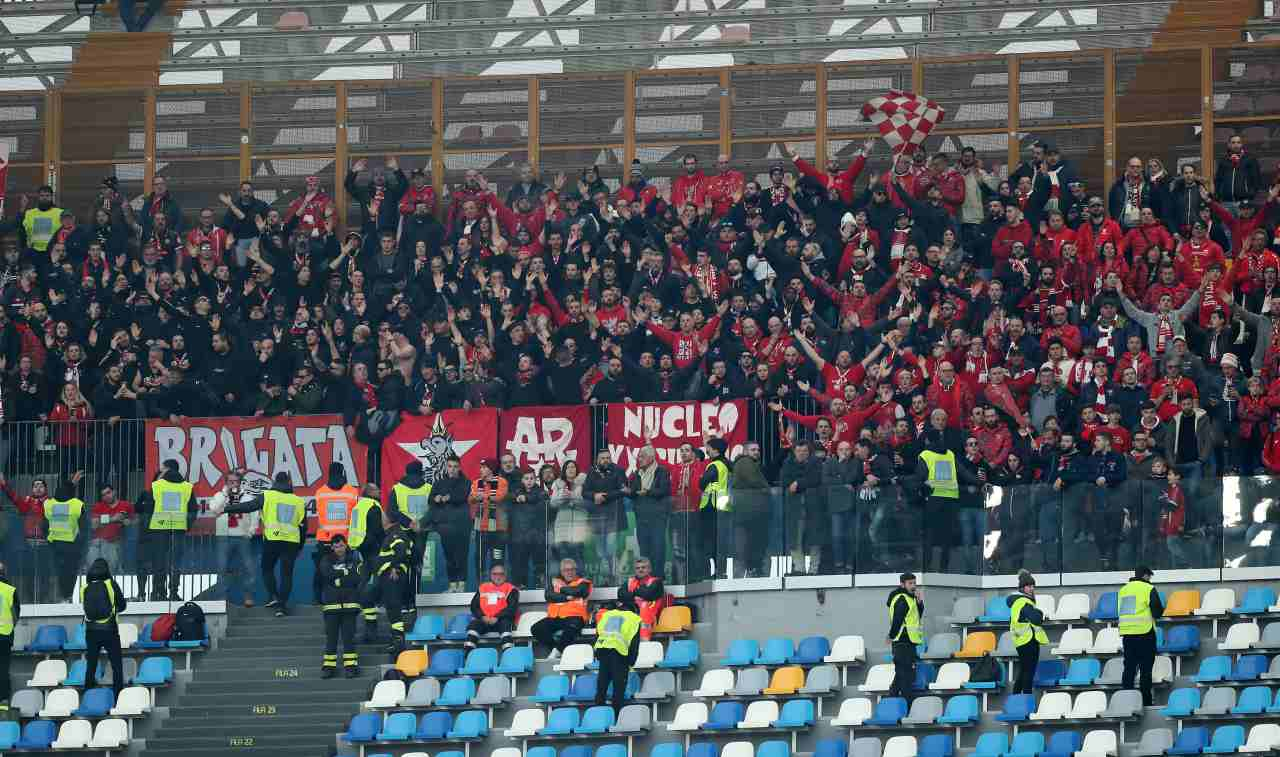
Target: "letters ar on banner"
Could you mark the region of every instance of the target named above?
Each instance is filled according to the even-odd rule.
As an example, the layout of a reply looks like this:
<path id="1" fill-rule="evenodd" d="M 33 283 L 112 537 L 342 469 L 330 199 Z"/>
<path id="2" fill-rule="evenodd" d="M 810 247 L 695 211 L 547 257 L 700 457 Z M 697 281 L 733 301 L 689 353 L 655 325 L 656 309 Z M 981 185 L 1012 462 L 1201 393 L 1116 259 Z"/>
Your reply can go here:
<path id="1" fill-rule="evenodd" d="M 612 461 L 630 472 L 635 468 L 635 453 L 651 442 L 660 460 L 676 463 L 679 447 L 686 443 L 701 447 L 704 436 L 723 438 L 728 444 L 728 455 L 730 459 L 739 454 L 747 439 L 748 418 L 745 399 L 730 402 L 640 403 L 610 403 L 607 410 L 607 443 Z"/>
<path id="2" fill-rule="evenodd" d="M 433 482 L 443 475 L 446 461 L 451 455 L 459 458 L 464 475 L 473 481 L 478 475 L 481 460 L 495 457 L 498 445 L 499 413 L 495 408 L 481 408 L 472 410 L 449 410 L 427 416 L 402 414 L 400 425 L 383 441 L 381 476 L 384 499 L 393 485 L 403 477 L 407 464 L 416 460 L 422 463 L 427 482 Z"/>
<path id="3" fill-rule="evenodd" d="M 513 454 L 518 468 L 529 468 L 537 472 L 545 463 L 553 462 L 561 467 L 570 459 L 576 462 L 581 470 L 591 465 L 591 412 L 587 405 L 573 406 L 548 406 L 518 407 L 501 413 L 499 454 Z"/>

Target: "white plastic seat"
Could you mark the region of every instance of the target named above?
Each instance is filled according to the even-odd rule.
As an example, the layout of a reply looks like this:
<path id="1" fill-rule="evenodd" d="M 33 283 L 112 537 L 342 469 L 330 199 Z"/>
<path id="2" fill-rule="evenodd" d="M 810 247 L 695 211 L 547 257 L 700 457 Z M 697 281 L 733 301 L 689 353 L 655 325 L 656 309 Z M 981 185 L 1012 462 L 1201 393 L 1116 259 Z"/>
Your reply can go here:
<path id="1" fill-rule="evenodd" d="M 844 663 L 863 662 L 866 658 L 865 641 L 861 635 L 844 635 L 836 638 L 832 646 L 831 653 L 824 657 L 824 663 Z"/>
<path id="2" fill-rule="evenodd" d="M 1171 657 L 1164 655 L 1156 656 L 1152 670 L 1152 682 L 1157 685 L 1159 684 L 1172 683 L 1174 676 L 1174 665 Z"/>
<path id="3" fill-rule="evenodd" d="M 402 703 L 406 695 L 406 687 L 403 680 L 383 680 L 376 684 L 369 701 L 365 702 L 363 706 L 368 709 L 379 709 L 397 707 Z"/>
<path id="4" fill-rule="evenodd" d="M 59 729 L 57 737 L 51 744 L 52 749 L 78 750 L 87 748 L 93 737 L 93 726 L 88 720 L 74 719 L 63 722 Z"/>
<path id="5" fill-rule="evenodd" d="M 1092 630 L 1088 628 L 1074 628 L 1064 631 L 1057 645 L 1051 649 L 1052 654 L 1059 656 L 1068 656 L 1085 654 L 1094 643 Z"/>
<path id="6" fill-rule="evenodd" d="M 127 650 L 139 639 L 139 630 L 136 624 L 130 623 L 118 623 L 119 631 L 121 650 Z"/>
<path id="7" fill-rule="evenodd" d="M 754 757 L 755 748 L 753 743 L 746 741 L 734 741 L 726 744 L 722 749 L 720 753 L 722 757 Z"/>
<path id="8" fill-rule="evenodd" d="M 110 714 L 117 717 L 140 716 L 150 712 L 152 708 L 150 692 L 146 687 L 132 686 L 122 690 L 115 706 L 111 709 Z"/>
<path id="9" fill-rule="evenodd" d="M 593 647 L 587 644 L 573 644 L 565 649 L 559 662 L 554 667 L 555 672 L 568 673 L 575 673 L 585 671 L 594 660 Z"/>
<path id="10" fill-rule="evenodd" d="M 735 680 L 734 671 L 727 669 L 712 669 L 704 673 L 699 688 L 692 693 L 693 697 L 706 698 L 724 697 L 734 686 Z"/>
<path id="11" fill-rule="evenodd" d="M 1254 725 L 1249 732 L 1245 744 L 1238 747 L 1238 752 L 1245 753 L 1270 752 L 1280 748 L 1280 725 L 1272 723 Z"/>
<path id="12" fill-rule="evenodd" d="M 97 722 L 89 747 L 95 749 L 116 750 L 128 744 L 129 740 L 128 724 L 125 720 L 117 718 L 109 718 Z"/>
<path id="13" fill-rule="evenodd" d="M 1034 721 L 1043 720 L 1055 720 L 1065 718 L 1071 710 L 1071 695 L 1065 692 L 1051 692 L 1044 695 L 1036 711 L 1030 714 L 1029 719 Z"/>
<path id="14" fill-rule="evenodd" d="M 1075 757 L 1116 757 L 1118 749 L 1118 745 L 1116 732 L 1111 730 L 1095 730 L 1087 733 L 1084 737 L 1081 750 L 1075 752 Z"/>
<path id="15" fill-rule="evenodd" d="M 949 662 L 942 665 L 934 682 L 929 684 L 929 689 L 937 691 L 948 691 L 961 689 L 969 680 L 971 671 L 970 666 L 964 662 Z"/>
<path id="16" fill-rule="evenodd" d="M 1219 651 L 1237 651 L 1248 650 L 1252 644 L 1260 640 L 1260 629 L 1257 624 L 1250 622 L 1232 624 L 1227 630 L 1225 638 L 1218 645 Z"/>
<path id="17" fill-rule="evenodd" d="M 664 656 L 664 647 L 660 642 L 650 641 L 642 641 L 639 646 L 636 662 L 632 669 L 635 670 L 649 670 L 655 668 Z"/>
<path id="18" fill-rule="evenodd" d="M 1118 626 L 1109 626 L 1099 630 L 1096 635 L 1093 644 L 1088 651 L 1090 654 L 1101 655 L 1108 655 L 1119 654 L 1122 650 L 1122 642 Z"/>
<path id="19" fill-rule="evenodd" d="M 63 718 L 70 717 L 73 711 L 79 707 L 79 693 L 73 688 L 61 688 L 50 692 L 39 714 L 40 718 Z"/>
<path id="20" fill-rule="evenodd" d="M 490 753 L 490 757 L 522 757 L 522 750 L 518 747 L 504 747 L 495 749 Z M 404 755 L 404 757 L 410 757 L 410 755 Z"/>
<path id="21" fill-rule="evenodd" d="M 882 757 L 916 757 L 917 753 L 917 739 L 913 736 L 893 736 L 886 742 L 882 753 Z"/>
<path id="22" fill-rule="evenodd" d="M 680 704 L 671 722 L 667 726 L 669 731 L 696 731 L 708 720 L 708 709 L 706 704 L 702 702 L 688 702 Z"/>
<path id="23" fill-rule="evenodd" d="M 1045 618 L 1052 618 L 1056 610 L 1057 603 L 1055 595 L 1037 593 L 1035 600 L 1036 607 L 1042 612 Z"/>
<path id="24" fill-rule="evenodd" d="M 1230 588 L 1215 588 L 1204 593 L 1201 602 L 1201 606 L 1193 611 L 1194 616 L 1225 616 L 1231 608 L 1235 606 L 1236 599 L 1234 590 Z"/>
<path id="25" fill-rule="evenodd" d="M 1079 621 L 1087 616 L 1090 610 L 1090 601 L 1087 594 L 1079 593 L 1072 593 L 1058 597 L 1057 606 L 1051 620 L 1063 622 Z"/>
<path id="26" fill-rule="evenodd" d="M 1099 717 L 1107 708 L 1107 694 L 1102 691 L 1093 690 L 1080 692 L 1076 697 L 1068 717 L 1072 719 L 1090 719 Z"/>
<path id="27" fill-rule="evenodd" d="M 757 729 L 770 727 L 773 722 L 779 719 L 779 707 L 776 700 L 761 700 L 752 702 L 748 706 L 743 719 L 738 725 L 738 729 Z"/>
<path id="28" fill-rule="evenodd" d="M 850 727 L 861 726 L 865 720 L 872 716 L 873 709 L 871 699 L 859 697 L 846 699 L 841 703 L 838 713 L 831 721 L 831 726 L 842 727 Z"/>
<path id="29" fill-rule="evenodd" d="M 531 629 L 535 623 L 547 617 L 546 611 L 527 611 L 521 613 L 517 623 L 516 628 L 513 633 L 513 638 L 528 639 L 532 639 L 532 634 Z"/>
<path id="30" fill-rule="evenodd" d="M 68 672 L 66 662 L 60 659 L 40 660 L 35 669 L 31 679 L 25 684 L 30 687 L 39 687 L 44 688 L 60 686 L 62 681 L 67 677 Z"/>
<path id="31" fill-rule="evenodd" d="M 539 708 L 530 708 L 520 710 L 515 713 L 510 727 L 504 730 L 504 736 L 511 738 L 523 738 L 533 736 L 546 725 L 546 714 L 544 710 Z"/>
<path id="32" fill-rule="evenodd" d="M 892 664 L 878 664 L 871 667 L 868 672 L 864 683 L 858 686 L 858 690 L 865 693 L 884 693 L 888 692 L 894 677 L 894 668 Z"/>

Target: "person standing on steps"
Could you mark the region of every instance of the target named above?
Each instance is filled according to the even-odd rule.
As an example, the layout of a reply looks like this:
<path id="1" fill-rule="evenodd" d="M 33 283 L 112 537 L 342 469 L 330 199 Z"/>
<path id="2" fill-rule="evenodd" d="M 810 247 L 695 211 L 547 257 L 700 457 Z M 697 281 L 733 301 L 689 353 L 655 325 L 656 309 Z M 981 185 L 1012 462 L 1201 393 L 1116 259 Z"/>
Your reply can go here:
<path id="1" fill-rule="evenodd" d="M 406 588 L 410 582 L 413 545 L 412 520 L 401 511 L 383 512 L 383 525 L 385 533 L 378 555 L 377 579 L 377 593 L 386 611 L 391 631 L 391 642 L 388 648 L 392 662 L 405 647 L 406 619 Z M 407 605 L 409 614 L 415 611 L 414 605 Z"/>
<path id="2" fill-rule="evenodd" d="M 359 675 L 358 651 L 355 645 L 357 617 L 361 609 L 359 595 L 365 583 L 365 564 L 360 553 L 349 548 L 346 537 L 338 532 L 328 542 L 328 548 L 318 567 L 326 637 L 321 676 L 325 679 L 333 678 L 337 671 L 337 652 L 340 638 L 343 648 L 343 665 L 346 677 L 353 678 Z"/>
<path id="3" fill-rule="evenodd" d="M 72 603 L 76 577 L 80 563 L 79 537 L 86 513 L 84 502 L 78 495 L 76 490 L 84 475 L 83 471 L 76 471 L 71 477 L 60 482 L 52 497 L 44 501 L 43 509 L 47 527 L 47 539 L 53 553 L 57 577 L 58 600 L 67 603 Z"/>
<path id="4" fill-rule="evenodd" d="M 263 580 L 269 599 L 264 606 L 275 609 L 275 616 L 282 617 L 289 615 L 288 603 L 292 588 L 294 567 L 302 546 L 306 504 L 304 499 L 294 493 L 290 476 L 283 471 L 275 475 L 271 488 L 246 502 L 230 504 L 225 511 L 229 513 L 244 513 L 261 511 L 264 541 L 261 567 Z M 276 565 L 280 565 L 280 580 L 277 584 Z"/>
<path id="5" fill-rule="evenodd" d="M 331 462 L 328 469 L 328 477 L 325 485 L 318 488 L 315 493 L 317 522 L 316 547 L 312 556 L 316 569 L 313 579 L 313 597 L 316 604 L 327 604 L 322 597 L 323 593 L 319 567 L 325 556 L 329 554 L 331 541 L 336 535 L 347 536 L 352 514 L 359 498 L 359 490 L 348 482 L 344 464 L 337 462 Z"/>
<path id="6" fill-rule="evenodd" d="M 1163 616 L 1164 609 L 1160 595 L 1151 583 L 1153 572 L 1149 567 L 1141 566 L 1135 570 L 1135 574 L 1118 592 L 1118 623 L 1123 645 L 1123 658 L 1122 689 L 1133 689 L 1135 676 L 1139 677 L 1144 706 L 1153 706 L 1152 684 L 1152 673 L 1157 647 L 1155 628 L 1155 620 Z"/>
<path id="7" fill-rule="evenodd" d="M 86 582 L 81 592 L 81 603 L 83 608 L 86 631 L 86 659 L 85 692 L 97 687 L 96 674 L 100 651 L 105 649 L 112 668 L 113 689 L 117 699 L 124 687 L 122 652 L 117 616 L 127 608 L 127 601 L 123 593 L 112 577 L 108 563 L 102 558 L 97 558 L 86 573 Z"/>
<path id="8" fill-rule="evenodd" d="M 908 572 L 900 575 L 900 585 L 891 592 L 887 601 L 890 619 L 888 637 L 891 646 L 895 674 L 888 695 L 892 697 L 909 697 L 913 687 L 916 675 L 917 645 L 923 642 L 922 623 L 924 604 L 915 574 Z"/>
<path id="9" fill-rule="evenodd" d="M 629 673 L 636 662 L 640 641 L 641 618 L 632 602 L 625 600 L 617 600 L 612 608 L 601 615 L 597 624 L 597 633 L 594 647 L 595 657 L 600 667 L 594 701 L 596 705 L 605 705 L 606 697 L 612 688 L 610 703 L 616 715 L 622 710 Z"/>
<path id="10" fill-rule="evenodd" d="M 505 565 L 496 562 L 490 569 L 490 580 L 482 584 L 471 600 L 470 607 L 472 619 L 468 626 L 464 649 L 468 651 L 475 649 L 482 634 L 499 633 L 503 651 L 513 646 L 512 637 L 519 604 L 519 589 L 508 580 Z"/>
<path id="11" fill-rule="evenodd" d="M 347 539 L 348 547 L 359 552 L 365 567 L 366 583 L 373 580 L 372 573 L 378 564 L 378 554 L 384 538 L 383 511 L 376 485 L 367 482 L 351 513 Z M 364 620 L 364 632 L 362 643 L 371 644 L 376 643 L 378 621 L 376 596 L 371 597 L 370 592 L 362 590 L 360 595 L 361 615 Z"/>
<path id="12" fill-rule="evenodd" d="M 21 614 L 21 602 L 15 586 L 9 581 L 6 565 L 0 561 L 0 717 L 7 715 L 11 693 L 11 685 L 9 673 L 14 631 Z"/>
<path id="13" fill-rule="evenodd" d="M 1034 675 L 1040 656 L 1041 647 L 1048 644 L 1048 638 L 1043 628 L 1044 616 L 1036 604 L 1035 595 L 1036 582 L 1031 573 L 1025 569 L 1018 572 L 1018 592 L 1007 597 L 1006 602 L 1010 610 L 1010 629 L 1019 660 L 1019 671 L 1012 690 L 1012 694 L 1032 694 Z"/>
<path id="14" fill-rule="evenodd" d="M 407 464 L 405 473 L 401 480 L 392 486 L 390 494 L 389 509 L 407 515 L 415 525 L 413 536 L 413 554 L 409 562 L 410 570 L 406 583 L 416 589 L 421 556 L 425 547 L 425 527 L 429 519 L 432 484 L 426 480 L 424 468 L 421 462 L 415 460 Z"/>
<path id="15" fill-rule="evenodd" d="M 150 600 L 180 600 L 178 565 L 184 551 L 186 533 L 195 520 L 197 513 L 192 504 L 193 486 L 180 472 L 179 462 L 174 458 L 164 461 L 160 475 L 152 482 L 150 489 L 139 497 L 137 511 L 141 521 L 146 524 L 139 547 L 144 563 L 148 564 L 151 581 Z M 139 595 L 146 596 L 140 589 Z"/>

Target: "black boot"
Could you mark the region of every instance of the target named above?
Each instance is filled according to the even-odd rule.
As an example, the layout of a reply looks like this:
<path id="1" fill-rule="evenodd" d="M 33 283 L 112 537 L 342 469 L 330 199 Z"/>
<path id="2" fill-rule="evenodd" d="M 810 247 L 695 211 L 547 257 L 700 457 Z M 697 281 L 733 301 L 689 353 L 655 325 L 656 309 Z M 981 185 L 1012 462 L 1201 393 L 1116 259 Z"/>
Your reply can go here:
<path id="1" fill-rule="evenodd" d="M 323 667 L 322 672 L 320 677 L 323 679 L 333 679 L 336 675 L 336 669 L 332 667 Z"/>
<path id="2" fill-rule="evenodd" d="M 356 678 L 360 676 L 360 671 L 358 667 L 346 667 L 345 670 L 345 677 L 349 679 Z"/>

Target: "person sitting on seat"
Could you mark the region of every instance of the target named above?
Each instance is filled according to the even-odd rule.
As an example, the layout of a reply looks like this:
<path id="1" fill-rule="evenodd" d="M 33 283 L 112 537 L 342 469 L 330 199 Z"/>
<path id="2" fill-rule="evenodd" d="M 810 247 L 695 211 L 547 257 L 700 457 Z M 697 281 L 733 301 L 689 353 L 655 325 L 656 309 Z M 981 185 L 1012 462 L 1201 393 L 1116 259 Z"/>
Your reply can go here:
<path id="1" fill-rule="evenodd" d="M 551 588 L 545 593 L 548 601 L 547 617 L 534 624 L 530 630 L 535 639 L 552 649 L 548 659 L 557 660 L 565 649 L 576 641 L 588 618 L 587 601 L 592 589 L 591 581 L 578 575 L 576 561 L 566 558 L 561 561 L 561 574 L 553 579 Z"/>
<path id="2" fill-rule="evenodd" d="M 507 580 L 506 566 L 496 562 L 490 569 L 490 580 L 482 584 L 471 600 L 470 607 L 472 619 L 467 628 L 467 637 L 463 648 L 469 650 L 476 648 L 481 634 L 499 633 L 503 651 L 513 646 L 512 638 L 519 602 L 519 589 Z"/>

